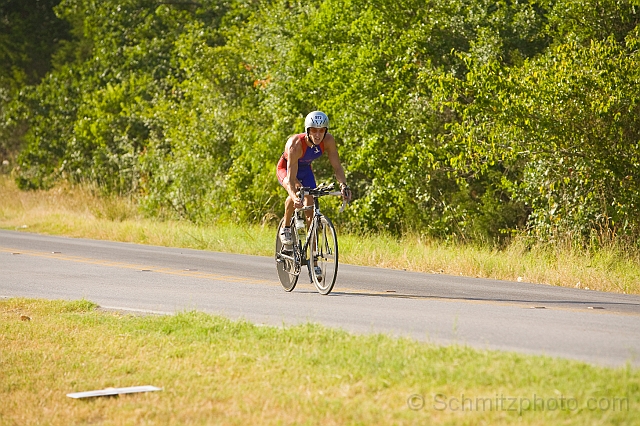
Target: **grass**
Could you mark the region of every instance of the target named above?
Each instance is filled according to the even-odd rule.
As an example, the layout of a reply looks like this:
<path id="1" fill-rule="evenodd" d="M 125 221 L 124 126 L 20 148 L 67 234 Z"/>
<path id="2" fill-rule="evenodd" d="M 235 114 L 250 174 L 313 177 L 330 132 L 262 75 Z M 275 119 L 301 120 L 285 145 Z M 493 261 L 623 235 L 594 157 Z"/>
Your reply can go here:
<path id="1" fill-rule="evenodd" d="M 268 425 L 417 424 L 470 425 L 474 424 L 575 425 L 608 424 L 640 425 L 640 370 L 629 367 L 614 369 L 546 357 L 476 350 L 461 346 L 442 347 L 378 335 L 358 336 L 312 324 L 287 327 L 262 327 L 195 312 L 184 312 L 170 316 L 138 316 L 102 311 L 89 301 L 47 301 L 27 299 L 0 299 L 0 400 L 0 424 L 12 425 L 125 424 L 264 424 Z M 69 392 L 154 384 L 164 391 L 76 401 L 65 396 Z"/>
<path id="2" fill-rule="evenodd" d="M 501 250 L 471 245 L 452 244 L 410 236 L 400 239 L 384 235 L 358 236 L 343 234 L 339 236 L 341 261 L 351 264 L 410 270 L 415 271 L 538 283 L 584 289 L 633 294 L 640 294 L 640 255 L 638 251 L 612 244 L 595 252 L 583 251 L 560 245 L 529 246 L 522 240 L 516 239 L 507 247 Z M 59 235 L 238 253 L 271 256 L 274 245 L 275 229 L 273 225 L 239 226 L 235 224 L 219 224 L 208 226 L 199 226 L 185 222 L 151 220 L 140 216 L 135 205 L 131 200 L 120 198 L 100 198 L 85 187 L 58 187 L 48 191 L 20 192 L 6 175 L 0 177 L 0 228 Z"/>

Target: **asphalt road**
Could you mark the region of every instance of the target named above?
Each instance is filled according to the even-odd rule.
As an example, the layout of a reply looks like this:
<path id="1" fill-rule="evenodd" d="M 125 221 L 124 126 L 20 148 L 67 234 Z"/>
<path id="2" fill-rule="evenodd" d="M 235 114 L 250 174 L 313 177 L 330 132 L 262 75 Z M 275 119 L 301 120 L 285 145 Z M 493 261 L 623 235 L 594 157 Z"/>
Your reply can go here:
<path id="1" fill-rule="evenodd" d="M 280 287 L 273 258 L 49 236 L 10 231 L 0 231 L 0 297 L 30 297 L 54 299 L 88 299 L 106 308 L 136 311 L 168 313 L 193 309 L 274 326 L 313 322 L 358 333 L 382 333 L 441 344 L 456 343 L 482 349 L 495 349 L 568 358 L 606 366 L 640 365 L 640 297 L 543 285 L 420 273 L 345 265 L 341 265 L 334 291 L 328 296 L 320 296 L 303 277 L 294 292 L 288 293 Z"/>

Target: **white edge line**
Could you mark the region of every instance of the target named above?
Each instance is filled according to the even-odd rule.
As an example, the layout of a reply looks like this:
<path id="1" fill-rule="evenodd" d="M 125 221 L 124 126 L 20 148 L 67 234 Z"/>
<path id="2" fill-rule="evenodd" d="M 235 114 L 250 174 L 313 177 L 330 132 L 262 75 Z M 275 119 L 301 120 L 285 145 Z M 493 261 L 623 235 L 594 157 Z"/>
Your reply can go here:
<path id="1" fill-rule="evenodd" d="M 133 308 L 108 306 L 99 305 L 99 308 L 108 310 L 123 311 L 127 311 L 141 313 L 161 315 L 174 315 L 175 313 L 174 312 L 160 311 Z"/>

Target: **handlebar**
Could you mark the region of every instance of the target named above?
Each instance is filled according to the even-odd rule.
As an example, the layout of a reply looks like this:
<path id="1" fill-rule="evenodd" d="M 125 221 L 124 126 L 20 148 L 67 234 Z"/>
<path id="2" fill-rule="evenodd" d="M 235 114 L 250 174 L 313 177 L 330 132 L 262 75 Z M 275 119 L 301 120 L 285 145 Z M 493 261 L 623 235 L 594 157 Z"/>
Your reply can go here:
<path id="1" fill-rule="evenodd" d="M 310 195 L 316 198 L 323 196 L 329 195 L 334 196 L 342 196 L 342 191 L 332 191 L 334 184 L 332 183 L 330 184 L 322 184 L 315 188 L 301 187 L 298 192 L 299 200 L 300 198 L 301 202 L 305 195 Z M 342 205 L 339 211 L 341 213 L 343 212 L 347 204 L 346 199 L 343 199 Z M 314 207 L 308 206 L 303 208 L 302 210 L 312 208 Z"/>

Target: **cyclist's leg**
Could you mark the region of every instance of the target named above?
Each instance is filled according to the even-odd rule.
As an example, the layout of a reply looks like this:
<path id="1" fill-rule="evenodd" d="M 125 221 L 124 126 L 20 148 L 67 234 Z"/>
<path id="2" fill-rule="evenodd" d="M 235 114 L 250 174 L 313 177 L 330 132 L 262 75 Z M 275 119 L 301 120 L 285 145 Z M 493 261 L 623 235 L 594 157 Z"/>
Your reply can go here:
<path id="1" fill-rule="evenodd" d="M 313 188 L 317 186 L 313 172 L 309 164 L 300 164 L 298 170 L 297 176 L 298 180 L 304 187 Z M 313 216 L 313 210 L 311 209 L 305 211 L 306 219 L 306 226 L 308 230 Z M 314 202 L 313 196 L 307 195 L 303 202 L 305 206 L 312 206 Z M 307 262 L 307 266 L 309 274 L 309 278 L 310 282 L 313 282 L 311 276 L 311 269 L 313 266 L 311 262 Z M 307 258 L 306 257 L 309 252 L 307 251 L 303 252 L 303 257 Z"/>
<path id="2" fill-rule="evenodd" d="M 294 209 L 294 205 L 293 200 L 288 195 L 285 201 L 284 226 L 288 226 L 290 223 L 293 215 Z M 277 169 L 277 177 L 279 182 L 285 189 L 289 183 L 289 179 L 287 175 L 287 171 L 286 168 L 280 167 L 280 163 Z"/>
<path id="3" fill-rule="evenodd" d="M 297 177 L 298 179 L 304 187 L 312 188 L 316 188 L 317 184 L 312 169 L 310 165 L 300 165 L 298 171 Z M 306 210 L 306 216 L 307 228 L 309 227 L 311 220 L 313 216 L 313 210 Z M 313 205 L 314 201 L 311 195 L 305 196 L 304 205 L 309 206 Z"/>
<path id="4" fill-rule="evenodd" d="M 293 215 L 294 209 L 294 203 L 290 196 L 287 196 L 286 200 L 285 201 L 285 212 L 284 217 L 285 221 L 285 225 L 289 224 Z"/>

